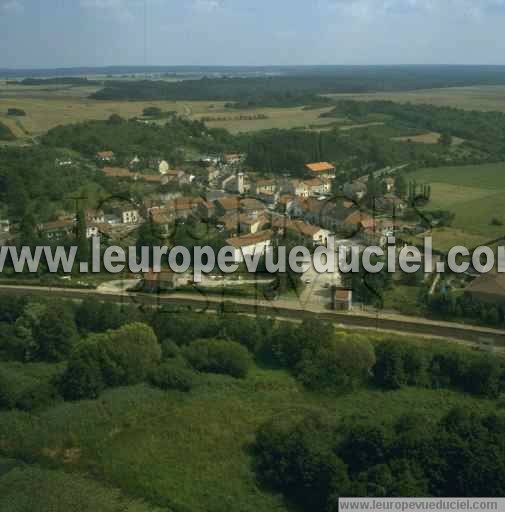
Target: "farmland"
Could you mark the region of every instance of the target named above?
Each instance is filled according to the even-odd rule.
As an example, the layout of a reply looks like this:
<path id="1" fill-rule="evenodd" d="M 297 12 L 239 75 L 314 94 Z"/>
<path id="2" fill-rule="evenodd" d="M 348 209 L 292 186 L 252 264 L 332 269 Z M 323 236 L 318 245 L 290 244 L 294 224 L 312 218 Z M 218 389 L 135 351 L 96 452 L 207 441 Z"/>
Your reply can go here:
<path id="1" fill-rule="evenodd" d="M 438 209 L 449 210 L 456 215 L 454 222 L 450 228 L 435 229 L 433 233 L 435 247 L 447 249 L 455 245 L 466 245 L 470 247 L 495 239 L 505 234 L 505 228 L 498 223 L 505 222 L 505 214 L 503 210 L 503 206 L 505 199 L 505 163 L 472 166 L 444 167 L 420 170 L 408 175 L 408 179 L 415 180 L 419 183 L 430 183 L 432 188 L 432 199 L 428 209 Z M 493 219 L 500 221 L 491 223 Z"/>
<path id="2" fill-rule="evenodd" d="M 174 111 L 193 120 L 200 120 L 205 117 L 216 119 L 207 123 L 210 128 L 223 128 L 235 133 L 275 128 L 305 127 L 328 124 L 328 120 L 319 117 L 321 113 L 328 111 L 331 107 L 316 109 L 305 109 L 301 107 L 245 109 L 231 109 L 225 107 L 225 102 L 195 101 L 105 101 L 88 99 L 89 94 L 97 89 L 92 87 L 22 86 L 0 84 L 0 120 L 8 126 L 17 137 L 38 136 L 57 126 L 89 120 L 103 120 L 116 113 L 125 118 L 141 117 L 144 108 L 152 106 L 160 108 L 164 111 Z M 7 109 L 13 107 L 26 110 L 26 117 L 14 118 L 6 115 Z M 259 119 L 250 119 L 256 115 Z"/>
<path id="3" fill-rule="evenodd" d="M 422 104 L 429 104 L 437 106 L 446 106 L 468 110 L 495 111 L 505 112 L 505 86 L 473 86 L 471 87 L 457 87 L 408 91 L 355 94 L 333 94 L 328 96 L 335 100 L 344 99 L 351 99 L 363 101 L 386 100 L 403 103 Z"/>

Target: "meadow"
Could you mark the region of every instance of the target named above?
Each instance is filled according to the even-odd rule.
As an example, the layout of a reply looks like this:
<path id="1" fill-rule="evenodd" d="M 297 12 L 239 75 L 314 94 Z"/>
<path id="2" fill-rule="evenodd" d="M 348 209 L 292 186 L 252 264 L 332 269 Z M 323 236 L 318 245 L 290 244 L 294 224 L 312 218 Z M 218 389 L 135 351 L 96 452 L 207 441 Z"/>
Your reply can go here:
<path id="1" fill-rule="evenodd" d="M 124 118 L 141 117 L 144 108 L 152 106 L 160 108 L 164 111 L 173 111 L 192 120 L 200 120 L 206 117 L 224 119 L 207 122 L 209 127 L 226 129 L 233 133 L 278 128 L 308 127 L 316 125 L 328 125 L 328 119 L 319 118 L 320 114 L 329 111 L 331 107 L 316 109 L 305 109 L 301 107 L 244 109 L 230 109 L 225 107 L 225 102 L 195 101 L 105 101 L 88 99 L 89 94 L 97 89 L 92 87 L 30 86 L 8 85 L 0 83 L 0 121 L 4 122 L 18 138 L 24 139 L 43 134 L 56 126 L 91 120 L 105 120 L 113 114 L 118 114 Z M 13 107 L 19 108 L 27 112 L 25 117 L 7 117 L 7 109 Z M 246 119 L 254 116 L 265 117 L 258 119 Z"/>
<path id="2" fill-rule="evenodd" d="M 500 223 L 505 224 L 505 213 L 503 206 L 505 199 L 505 163 L 434 168 L 421 170 L 408 174 L 406 178 L 422 183 L 427 183 L 431 185 L 432 197 L 428 210 L 438 209 L 449 210 L 455 214 L 455 219 L 451 227 L 447 228 L 433 229 L 434 246 L 445 251 L 454 245 L 465 245 L 471 248 L 476 245 L 488 242 L 505 235 L 505 229 Z"/>
<path id="3" fill-rule="evenodd" d="M 175 510 L 201 512 L 219 512 L 227 510 L 246 512 L 284 512 L 293 508 L 280 497 L 262 487 L 255 477 L 251 447 L 257 427 L 275 416 L 295 415 L 316 410 L 331 417 L 345 417 L 353 415 L 387 421 L 405 413 L 419 413 L 428 421 L 435 421 L 453 407 L 458 406 L 482 412 L 491 412 L 497 408 L 496 401 L 479 399 L 454 391 L 411 388 L 388 392 L 364 389 L 349 393 L 334 392 L 323 394 L 308 392 L 292 377 L 284 371 L 256 367 L 244 381 L 217 375 L 201 375 L 198 385 L 189 393 L 167 392 L 142 386 L 109 390 L 99 400 L 60 404 L 32 415 L 14 411 L 0 413 L 0 434 L 2 454 L 31 461 L 41 466 L 87 476 L 119 489 L 129 496 L 145 500 L 150 504 Z"/>
<path id="4" fill-rule="evenodd" d="M 495 111 L 505 112 L 505 86 L 473 86 L 469 87 L 455 87 L 435 89 L 428 89 L 409 91 L 354 94 L 332 94 L 328 96 L 334 99 L 350 99 L 366 101 L 379 100 L 386 100 L 403 103 L 422 104 L 429 104 L 437 106 L 446 106 L 468 110 Z"/>

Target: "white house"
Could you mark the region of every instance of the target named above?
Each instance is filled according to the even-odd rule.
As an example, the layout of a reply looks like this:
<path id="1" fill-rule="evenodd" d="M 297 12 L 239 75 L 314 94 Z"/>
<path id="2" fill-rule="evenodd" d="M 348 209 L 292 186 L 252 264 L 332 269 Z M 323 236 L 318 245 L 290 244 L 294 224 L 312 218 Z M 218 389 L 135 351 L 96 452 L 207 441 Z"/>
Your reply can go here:
<path id="1" fill-rule="evenodd" d="M 118 211 L 121 219 L 121 223 L 126 224 L 138 224 L 140 221 L 140 215 L 138 210 L 134 209 L 126 209 L 122 210 Z"/>
<path id="2" fill-rule="evenodd" d="M 163 175 L 167 174 L 170 168 L 170 167 L 167 161 L 163 160 L 159 163 L 158 167 L 159 173 Z"/>
<path id="3" fill-rule="evenodd" d="M 231 238 L 226 241 L 227 245 L 233 248 L 234 252 L 233 256 L 235 264 L 244 262 L 244 255 L 254 256 L 254 255 L 259 253 L 263 256 L 271 245 L 271 240 L 274 233 L 270 230 L 254 233 L 235 238 Z"/>

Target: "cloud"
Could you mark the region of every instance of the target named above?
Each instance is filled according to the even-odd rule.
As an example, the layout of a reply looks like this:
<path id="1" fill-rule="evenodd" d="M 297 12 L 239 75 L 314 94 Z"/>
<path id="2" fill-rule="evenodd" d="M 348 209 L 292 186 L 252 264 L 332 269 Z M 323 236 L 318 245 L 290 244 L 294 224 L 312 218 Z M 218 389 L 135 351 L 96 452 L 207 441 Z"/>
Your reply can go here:
<path id="1" fill-rule="evenodd" d="M 0 3 L 0 10 L 1 10 L 8 13 L 19 14 L 24 12 L 24 7 L 22 3 L 18 0 L 7 0 Z"/>

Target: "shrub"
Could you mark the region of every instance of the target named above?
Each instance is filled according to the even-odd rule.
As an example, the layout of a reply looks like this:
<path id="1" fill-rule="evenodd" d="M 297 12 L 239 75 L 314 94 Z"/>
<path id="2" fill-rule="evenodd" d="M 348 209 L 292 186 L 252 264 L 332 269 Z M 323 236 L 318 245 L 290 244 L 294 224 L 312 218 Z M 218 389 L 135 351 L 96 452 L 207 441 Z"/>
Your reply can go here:
<path id="1" fill-rule="evenodd" d="M 180 347 L 173 341 L 169 339 L 166 339 L 161 342 L 162 355 L 162 359 L 173 359 L 179 357 L 181 353 Z"/>
<path id="2" fill-rule="evenodd" d="M 16 408 L 27 411 L 50 404 L 58 397 L 57 388 L 55 385 L 55 380 L 61 371 L 59 365 L 50 365 L 38 363 L 31 364 L 11 363 L 2 363 L 0 366 L 0 407 L 8 409 Z"/>
<path id="3" fill-rule="evenodd" d="M 252 358 L 246 348 L 236 342 L 220 340 L 197 340 L 183 350 L 184 355 L 193 368 L 199 371 L 229 375 L 238 378 L 242 378 L 246 377 L 252 363 Z"/>
<path id="4" fill-rule="evenodd" d="M 22 109 L 18 108 L 8 108 L 7 115 L 10 116 L 26 116 L 26 112 Z"/>
<path id="5" fill-rule="evenodd" d="M 297 378 L 306 386 L 313 389 L 321 389 L 338 387 L 353 388 L 363 383 L 368 379 L 371 369 L 375 363 L 375 357 L 374 348 L 368 340 L 359 337 L 342 335 L 336 338 L 323 341 L 313 350 L 305 351 L 297 368 Z"/>
<path id="6" fill-rule="evenodd" d="M 108 360 L 107 364 L 111 373 L 112 377 L 109 381 L 110 385 L 129 385 L 142 382 L 161 361 L 161 347 L 155 334 L 149 326 L 141 323 L 132 323 L 125 326 L 115 331 L 109 333 L 109 341 L 106 345 L 107 349 L 106 354 Z"/>
<path id="7" fill-rule="evenodd" d="M 179 361 L 172 361 L 163 363 L 151 373 L 150 379 L 150 383 L 154 386 L 164 390 L 175 390 L 184 392 L 188 392 L 194 387 L 194 373 Z"/>

